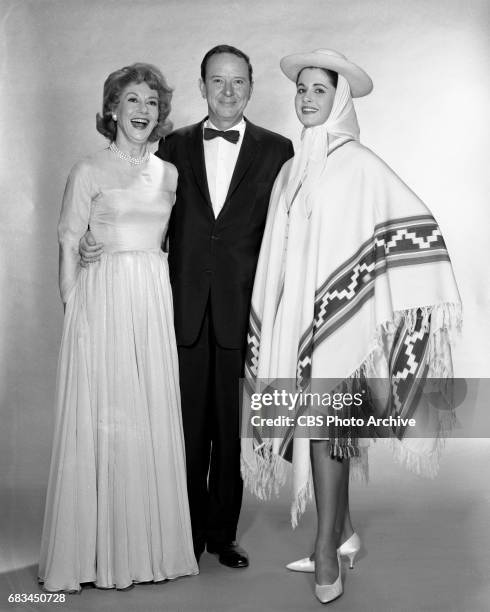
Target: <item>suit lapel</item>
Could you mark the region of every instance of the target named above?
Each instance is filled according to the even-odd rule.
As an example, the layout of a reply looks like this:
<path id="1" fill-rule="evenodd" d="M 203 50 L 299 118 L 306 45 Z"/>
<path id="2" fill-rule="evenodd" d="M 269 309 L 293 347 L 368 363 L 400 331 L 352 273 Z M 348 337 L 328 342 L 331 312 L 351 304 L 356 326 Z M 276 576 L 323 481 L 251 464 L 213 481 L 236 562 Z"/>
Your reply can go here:
<path id="1" fill-rule="evenodd" d="M 202 131 L 203 121 L 195 125 L 190 135 L 188 153 L 191 166 L 193 170 L 196 182 L 201 192 L 212 212 L 212 205 L 210 197 L 205 165 Z"/>
<path id="2" fill-rule="evenodd" d="M 254 125 L 246 120 L 247 124 L 245 130 L 243 142 L 241 146 L 240 151 L 231 180 L 227 195 L 223 206 L 218 217 L 225 213 L 230 204 L 231 196 L 240 184 L 251 164 L 258 152 L 260 147 L 260 142 Z"/>
<path id="3" fill-rule="evenodd" d="M 247 121 L 244 138 L 231 180 L 225 203 L 227 203 L 242 180 L 244 176 L 258 152 L 259 143 L 255 128 L 251 123 Z"/>

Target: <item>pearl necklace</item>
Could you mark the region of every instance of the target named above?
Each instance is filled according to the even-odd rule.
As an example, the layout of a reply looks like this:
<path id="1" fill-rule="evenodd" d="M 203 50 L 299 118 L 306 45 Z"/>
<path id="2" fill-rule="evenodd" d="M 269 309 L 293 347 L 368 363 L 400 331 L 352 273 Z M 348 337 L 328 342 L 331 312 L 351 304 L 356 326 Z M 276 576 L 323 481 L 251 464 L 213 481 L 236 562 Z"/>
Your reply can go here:
<path id="1" fill-rule="evenodd" d="M 118 157 L 128 162 L 133 165 L 139 165 L 144 163 L 148 161 L 150 156 L 150 151 L 149 153 L 148 149 L 142 157 L 133 157 L 126 153 L 122 151 L 116 146 L 115 142 L 112 142 L 108 148 Z"/>

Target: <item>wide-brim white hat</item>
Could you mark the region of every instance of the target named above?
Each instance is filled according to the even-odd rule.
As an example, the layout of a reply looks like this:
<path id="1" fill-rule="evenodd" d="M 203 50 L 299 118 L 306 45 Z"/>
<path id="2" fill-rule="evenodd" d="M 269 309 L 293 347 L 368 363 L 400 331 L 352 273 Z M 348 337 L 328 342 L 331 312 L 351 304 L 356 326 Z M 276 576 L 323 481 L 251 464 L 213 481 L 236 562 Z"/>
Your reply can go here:
<path id="1" fill-rule="evenodd" d="M 280 62 L 280 66 L 285 75 L 290 79 L 295 82 L 299 73 L 303 68 L 312 67 L 325 68 L 336 72 L 345 78 L 349 84 L 352 97 L 361 97 L 370 93 L 373 88 L 373 82 L 367 73 L 361 68 L 349 60 L 343 55 L 334 50 L 326 49 L 319 49 L 311 52 L 294 54 L 282 58 Z"/>

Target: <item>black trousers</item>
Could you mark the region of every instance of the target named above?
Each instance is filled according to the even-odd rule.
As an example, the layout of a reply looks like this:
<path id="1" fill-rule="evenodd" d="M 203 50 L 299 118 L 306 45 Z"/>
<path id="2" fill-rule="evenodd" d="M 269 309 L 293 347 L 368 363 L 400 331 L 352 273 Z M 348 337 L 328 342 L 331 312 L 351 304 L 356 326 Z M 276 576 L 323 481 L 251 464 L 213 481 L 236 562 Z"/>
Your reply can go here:
<path id="1" fill-rule="evenodd" d="M 239 379 L 243 374 L 244 350 L 221 348 L 215 339 L 209 302 L 198 338 L 192 346 L 178 346 L 183 421 L 186 455 L 187 481 L 195 554 L 201 554 L 207 541 L 218 545 L 235 539 L 242 499 L 243 485 L 240 473 L 239 400 Z"/>

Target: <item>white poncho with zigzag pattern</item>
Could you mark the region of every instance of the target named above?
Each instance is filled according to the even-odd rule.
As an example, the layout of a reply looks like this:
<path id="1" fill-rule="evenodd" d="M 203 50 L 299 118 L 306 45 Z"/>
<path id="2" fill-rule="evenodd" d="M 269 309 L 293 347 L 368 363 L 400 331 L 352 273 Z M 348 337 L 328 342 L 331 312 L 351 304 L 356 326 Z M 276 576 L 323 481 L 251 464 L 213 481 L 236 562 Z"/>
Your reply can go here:
<path id="1" fill-rule="evenodd" d="M 259 379 L 294 379 L 298 389 L 308 388 L 315 379 L 333 378 L 347 379 L 360 374 L 373 377 L 397 377 L 410 370 L 411 381 L 421 377 L 446 377 L 452 375 L 451 332 L 461 324 L 461 303 L 447 250 L 437 222 L 423 203 L 379 157 L 354 139 L 330 150 L 327 159 L 309 160 L 308 170 L 295 197 L 290 198 L 292 159 L 281 170 L 274 187 L 254 285 L 246 366 L 246 397 Z M 293 427 L 286 436 L 263 438 L 260 429 L 242 438 L 242 472 L 246 485 L 261 497 L 266 497 L 284 478 L 284 454 L 293 444 L 293 525 L 311 493 L 309 440 L 295 438 Z M 420 473 L 434 473 L 440 446 L 437 441 L 417 438 L 394 444 L 398 457 Z M 350 452 L 339 444 L 334 453 L 362 458 L 365 452 Z"/>

